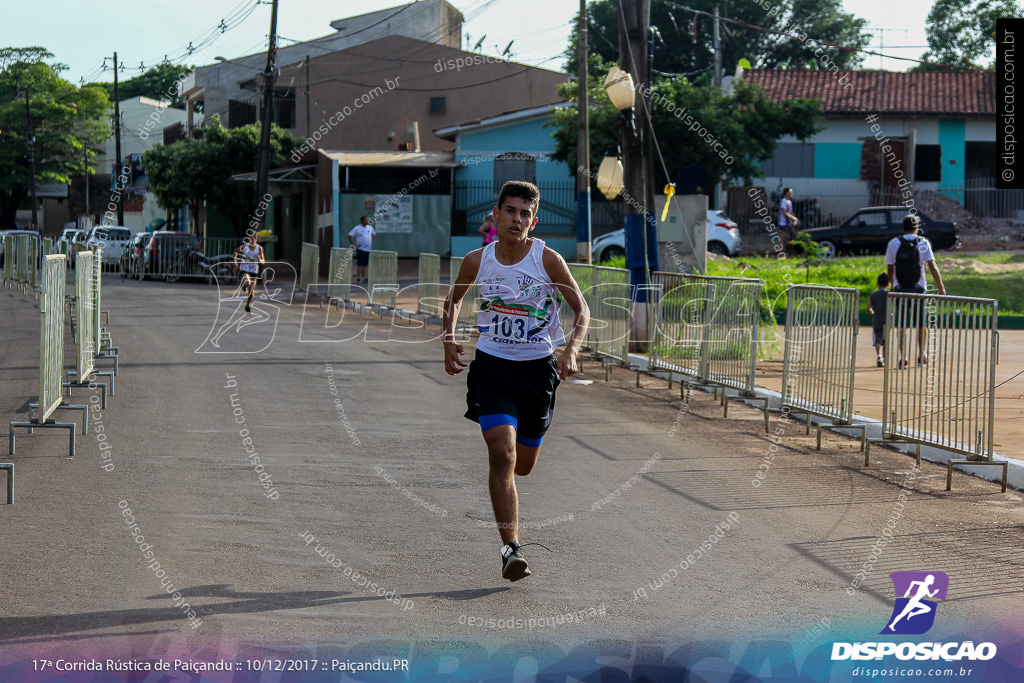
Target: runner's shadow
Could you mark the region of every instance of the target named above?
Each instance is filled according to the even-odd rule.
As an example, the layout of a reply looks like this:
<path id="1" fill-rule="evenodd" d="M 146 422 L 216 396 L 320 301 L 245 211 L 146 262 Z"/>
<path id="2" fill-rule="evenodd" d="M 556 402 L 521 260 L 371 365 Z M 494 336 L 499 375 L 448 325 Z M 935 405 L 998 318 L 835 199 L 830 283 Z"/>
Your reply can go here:
<path id="1" fill-rule="evenodd" d="M 10 617 L 0 617 L 0 643 L 25 643 L 42 642 L 67 634 L 162 622 L 180 622 L 169 626 L 178 627 L 189 624 L 182 609 L 171 602 L 170 606 L 127 610 L 111 610 L 65 615 Z M 187 600 L 200 619 L 217 614 L 240 614 L 299 609 L 328 605 L 378 601 L 387 602 L 377 595 L 356 592 L 320 591 L 302 591 L 275 593 L 245 592 L 232 590 L 229 584 L 212 584 L 179 590 L 180 595 Z M 428 592 L 413 594 L 402 594 L 403 598 L 439 597 L 455 600 L 470 600 L 509 590 L 508 586 L 443 592 Z M 195 598 L 227 599 L 234 601 L 209 604 L 196 604 Z M 171 600 L 167 594 L 155 594 L 144 599 L 151 600 Z M 396 616 L 403 613 L 400 607 L 394 604 Z M 78 633 L 73 638 L 85 638 L 88 634 Z"/>

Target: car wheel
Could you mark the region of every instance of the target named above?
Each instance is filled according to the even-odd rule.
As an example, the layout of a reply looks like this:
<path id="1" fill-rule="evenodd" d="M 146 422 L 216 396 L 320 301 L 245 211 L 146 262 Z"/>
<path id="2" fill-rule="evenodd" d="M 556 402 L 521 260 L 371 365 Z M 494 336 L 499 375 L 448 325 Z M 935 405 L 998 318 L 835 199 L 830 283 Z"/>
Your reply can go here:
<path id="1" fill-rule="evenodd" d="M 831 240 L 823 240 L 818 242 L 819 252 L 819 256 L 822 258 L 832 258 L 836 256 L 838 251 L 836 246 Z"/>
<path id="2" fill-rule="evenodd" d="M 707 251 L 719 255 L 726 256 L 730 255 L 726 246 L 726 245 L 721 242 L 717 241 L 707 243 Z"/>
<path id="3" fill-rule="evenodd" d="M 602 251 L 598 262 L 606 262 L 612 259 L 625 256 L 625 252 L 624 248 L 614 245 L 606 248 Z"/>

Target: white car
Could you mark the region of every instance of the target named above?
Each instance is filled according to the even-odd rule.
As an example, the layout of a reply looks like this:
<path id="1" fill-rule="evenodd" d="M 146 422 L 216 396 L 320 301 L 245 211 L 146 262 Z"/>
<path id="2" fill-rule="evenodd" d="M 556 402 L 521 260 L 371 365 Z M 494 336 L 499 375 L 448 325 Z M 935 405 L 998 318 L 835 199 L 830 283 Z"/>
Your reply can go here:
<path id="1" fill-rule="evenodd" d="M 741 239 L 737 224 L 727 217 L 723 211 L 717 210 L 707 210 L 707 252 L 723 255 L 734 256 L 738 254 L 741 246 Z M 594 240 L 592 244 L 593 259 L 595 263 L 604 262 L 616 257 L 625 255 L 625 234 L 624 229 L 619 229 L 601 236 Z"/>
<path id="2" fill-rule="evenodd" d="M 128 228 L 121 226 L 114 226 L 102 225 L 92 228 L 85 242 L 86 249 L 90 250 L 97 246 L 102 249 L 102 263 L 107 266 L 119 264 L 123 253 L 131 240 L 132 234 Z"/>

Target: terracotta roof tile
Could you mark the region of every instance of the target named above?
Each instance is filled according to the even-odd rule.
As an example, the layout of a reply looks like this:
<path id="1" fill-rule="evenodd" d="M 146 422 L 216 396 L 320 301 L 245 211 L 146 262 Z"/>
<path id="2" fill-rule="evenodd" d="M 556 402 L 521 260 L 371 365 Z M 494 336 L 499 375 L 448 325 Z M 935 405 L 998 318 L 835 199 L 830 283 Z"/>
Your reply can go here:
<path id="1" fill-rule="evenodd" d="M 826 116 L 837 117 L 874 113 L 881 115 L 918 116 L 994 117 L 996 113 L 996 81 L 994 72 L 909 72 L 861 71 L 752 70 L 743 76 L 750 82 L 756 83 L 776 102 L 802 97 L 818 99 Z"/>

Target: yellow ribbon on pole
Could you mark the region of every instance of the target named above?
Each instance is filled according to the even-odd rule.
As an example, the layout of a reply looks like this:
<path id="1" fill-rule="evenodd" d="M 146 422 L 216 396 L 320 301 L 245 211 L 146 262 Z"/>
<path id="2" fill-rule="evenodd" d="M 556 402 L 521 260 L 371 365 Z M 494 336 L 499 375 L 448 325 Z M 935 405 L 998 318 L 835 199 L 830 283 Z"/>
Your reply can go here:
<path id="1" fill-rule="evenodd" d="M 661 221 L 665 222 L 667 219 L 670 203 L 675 193 L 675 183 L 670 183 L 665 185 L 663 191 L 666 196 L 666 202 L 661 215 Z"/>

